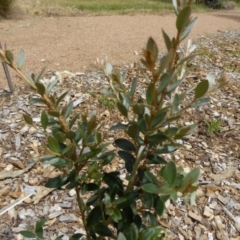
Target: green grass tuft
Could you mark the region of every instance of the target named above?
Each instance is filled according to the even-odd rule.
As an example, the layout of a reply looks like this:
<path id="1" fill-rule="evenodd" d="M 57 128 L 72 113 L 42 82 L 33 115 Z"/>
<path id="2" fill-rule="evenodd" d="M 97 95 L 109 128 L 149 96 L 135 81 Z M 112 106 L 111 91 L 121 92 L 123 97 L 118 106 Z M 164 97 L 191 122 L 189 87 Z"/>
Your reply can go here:
<path id="1" fill-rule="evenodd" d="M 119 14 L 144 13 L 152 13 L 156 14 L 157 13 L 168 12 L 172 11 L 172 5 L 171 1 L 151 0 L 51 0 L 51 3 L 47 0 L 41 0 L 47 2 L 50 4 L 66 7 L 74 8 L 86 13 L 101 14 L 112 14 L 110 13 Z M 206 11 L 207 8 L 200 4 L 194 4 L 193 9 L 195 11 Z"/>
<path id="2" fill-rule="evenodd" d="M 105 95 L 101 95 L 99 99 L 98 99 L 100 103 L 106 107 L 106 108 L 110 109 L 114 109 L 116 105 L 115 101 L 111 99 Z"/>
<path id="3" fill-rule="evenodd" d="M 221 123 L 219 120 L 215 119 L 211 120 L 213 121 L 205 121 L 205 122 L 207 126 L 208 127 L 207 132 L 209 135 L 213 135 L 212 134 L 222 130 Z"/>

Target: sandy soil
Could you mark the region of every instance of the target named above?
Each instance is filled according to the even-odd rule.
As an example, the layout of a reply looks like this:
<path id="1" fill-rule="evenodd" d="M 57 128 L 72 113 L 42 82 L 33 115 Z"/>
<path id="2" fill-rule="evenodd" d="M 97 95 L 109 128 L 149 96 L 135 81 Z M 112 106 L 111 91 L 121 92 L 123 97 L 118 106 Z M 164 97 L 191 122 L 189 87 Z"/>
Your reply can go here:
<path id="1" fill-rule="evenodd" d="M 7 43 L 8 48 L 16 54 L 22 49 L 27 53 L 27 60 L 23 71 L 38 71 L 44 66 L 54 71 L 61 70 L 67 70 L 75 72 L 80 72 L 90 67 L 97 58 L 101 59 L 106 57 L 114 64 L 119 65 L 133 62 L 138 57 L 133 53 L 136 51 L 140 52 L 145 45 L 148 37 L 152 35 L 158 44 L 160 50 L 164 50 L 164 45 L 161 32 L 162 27 L 172 37 L 175 33 L 175 14 L 171 14 L 162 16 L 154 15 L 114 16 L 91 16 L 69 17 L 34 17 L 16 20 L 0 20 L 0 39 L 1 43 Z M 227 30 L 240 28 L 240 10 L 238 10 L 212 12 L 210 13 L 194 13 L 193 17 L 198 16 L 198 21 L 189 37 L 195 39 L 201 36 Z M 3 74 L 3 70 L 0 70 L 0 87 L 7 87 L 7 82 Z M 15 84 L 19 84 L 19 79 L 12 73 L 13 79 Z M 40 61 L 45 58 L 45 62 Z"/>

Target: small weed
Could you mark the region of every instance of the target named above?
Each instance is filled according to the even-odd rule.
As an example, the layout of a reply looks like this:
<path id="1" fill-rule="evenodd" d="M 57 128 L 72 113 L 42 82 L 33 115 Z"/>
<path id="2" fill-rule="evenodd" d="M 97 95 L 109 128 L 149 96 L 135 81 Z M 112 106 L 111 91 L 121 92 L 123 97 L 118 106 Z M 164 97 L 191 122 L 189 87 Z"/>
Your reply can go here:
<path id="1" fill-rule="evenodd" d="M 204 57 L 214 58 L 215 53 L 211 51 L 205 46 L 203 46 L 200 42 L 198 50 L 198 55 Z"/>
<path id="2" fill-rule="evenodd" d="M 222 127 L 220 125 L 220 121 L 216 119 L 211 120 L 213 121 L 205 121 L 206 125 L 208 126 L 207 133 L 210 135 L 218 131 L 221 131 L 222 129 Z"/>
<path id="3" fill-rule="evenodd" d="M 236 50 L 232 50 L 232 55 L 235 57 L 239 56 L 238 55 L 238 51 Z"/>
<path id="4" fill-rule="evenodd" d="M 112 99 L 111 99 L 105 95 L 101 95 L 99 99 L 98 99 L 101 104 L 110 109 L 113 109 L 114 108 L 116 104 L 114 100 Z"/>

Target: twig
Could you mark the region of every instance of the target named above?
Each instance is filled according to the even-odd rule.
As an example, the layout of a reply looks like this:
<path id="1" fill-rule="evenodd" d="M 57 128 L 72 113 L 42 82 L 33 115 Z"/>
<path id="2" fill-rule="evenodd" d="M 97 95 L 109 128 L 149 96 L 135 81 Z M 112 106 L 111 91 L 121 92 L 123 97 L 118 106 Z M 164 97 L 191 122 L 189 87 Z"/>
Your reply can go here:
<path id="1" fill-rule="evenodd" d="M 11 93 L 13 93 L 15 89 L 14 88 L 10 74 L 8 68 L 7 64 L 4 62 L 2 62 L 3 70 L 4 68 L 5 75 L 7 79 L 9 87 Z M 2 46 L 0 42 L 0 49 L 2 49 Z M 5 47 L 6 49 L 6 44 Z"/>

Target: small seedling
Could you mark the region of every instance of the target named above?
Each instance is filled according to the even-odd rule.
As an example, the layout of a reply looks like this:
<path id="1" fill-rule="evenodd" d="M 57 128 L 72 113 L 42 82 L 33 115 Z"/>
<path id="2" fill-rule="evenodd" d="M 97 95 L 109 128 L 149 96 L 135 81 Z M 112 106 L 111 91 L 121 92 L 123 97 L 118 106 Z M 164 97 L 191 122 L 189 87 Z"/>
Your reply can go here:
<path id="1" fill-rule="evenodd" d="M 111 99 L 105 95 L 101 95 L 99 99 L 98 99 L 101 104 L 110 109 L 113 109 L 116 105 L 115 101 L 112 99 Z"/>
<path id="2" fill-rule="evenodd" d="M 213 121 L 205 121 L 206 125 L 208 126 L 207 133 L 210 135 L 218 131 L 221 131 L 222 129 L 222 127 L 220 125 L 220 121 L 216 119 L 211 120 Z"/>

